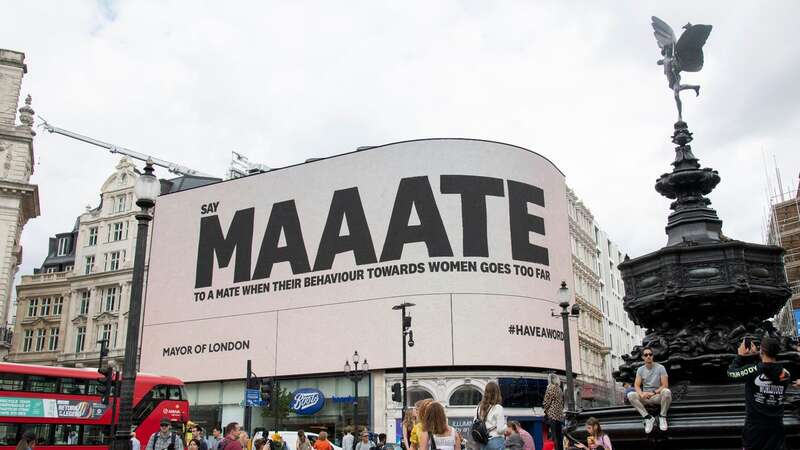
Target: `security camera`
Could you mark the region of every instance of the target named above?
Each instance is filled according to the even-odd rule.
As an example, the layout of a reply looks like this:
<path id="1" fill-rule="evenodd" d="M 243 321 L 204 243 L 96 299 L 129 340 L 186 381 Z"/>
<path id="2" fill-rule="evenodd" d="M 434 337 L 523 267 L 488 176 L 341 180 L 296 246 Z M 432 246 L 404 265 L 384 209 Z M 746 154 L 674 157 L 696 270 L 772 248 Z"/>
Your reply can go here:
<path id="1" fill-rule="evenodd" d="M 408 345 L 409 347 L 413 347 L 414 345 L 413 335 L 413 331 L 409 330 L 408 335 L 409 333 Z"/>

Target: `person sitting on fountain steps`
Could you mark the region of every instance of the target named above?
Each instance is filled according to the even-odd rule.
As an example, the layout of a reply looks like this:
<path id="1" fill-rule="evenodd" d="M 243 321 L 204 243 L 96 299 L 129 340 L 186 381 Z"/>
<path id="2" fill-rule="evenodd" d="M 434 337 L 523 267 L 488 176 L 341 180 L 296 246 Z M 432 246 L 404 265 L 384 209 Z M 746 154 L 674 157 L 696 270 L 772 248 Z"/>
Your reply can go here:
<path id="1" fill-rule="evenodd" d="M 643 417 L 645 432 L 649 434 L 653 429 L 656 419 L 646 410 L 646 405 L 660 405 L 660 414 L 658 418 L 659 427 L 660 431 L 667 431 L 668 427 L 666 416 L 672 400 L 671 392 L 668 386 L 668 375 L 665 368 L 661 364 L 654 362 L 654 353 L 650 347 L 645 347 L 642 352 L 644 364 L 637 369 L 634 386 L 634 390 L 627 394 L 628 401 Z"/>
<path id="2" fill-rule="evenodd" d="M 728 378 L 745 383 L 745 405 L 746 417 L 742 433 L 743 449 L 780 450 L 785 449 L 783 422 L 784 406 L 783 406 L 786 389 L 790 381 L 790 374 L 776 359 L 781 347 L 776 338 L 764 337 L 760 344 L 760 350 L 747 337 L 742 341 L 735 357 L 728 370 Z M 755 356 L 760 356 L 760 363 L 756 360 Z"/>

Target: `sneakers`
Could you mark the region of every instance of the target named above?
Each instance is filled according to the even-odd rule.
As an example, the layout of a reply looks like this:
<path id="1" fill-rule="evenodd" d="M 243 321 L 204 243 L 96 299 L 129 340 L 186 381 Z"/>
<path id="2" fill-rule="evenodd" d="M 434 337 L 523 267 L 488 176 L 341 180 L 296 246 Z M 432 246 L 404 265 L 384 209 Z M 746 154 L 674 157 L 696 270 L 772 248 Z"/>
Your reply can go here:
<path id="1" fill-rule="evenodd" d="M 662 431 L 667 431 L 668 428 L 667 419 L 665 416 L 659 416 L 659 429 Z"/>
<path id="2" fill-rule="evenodd" d="M 654 427 L 656 420 L 653 416 L 649 415 L 644 418 L 644 423 L 645 433 L 649 435 L 652 431 Z"/>

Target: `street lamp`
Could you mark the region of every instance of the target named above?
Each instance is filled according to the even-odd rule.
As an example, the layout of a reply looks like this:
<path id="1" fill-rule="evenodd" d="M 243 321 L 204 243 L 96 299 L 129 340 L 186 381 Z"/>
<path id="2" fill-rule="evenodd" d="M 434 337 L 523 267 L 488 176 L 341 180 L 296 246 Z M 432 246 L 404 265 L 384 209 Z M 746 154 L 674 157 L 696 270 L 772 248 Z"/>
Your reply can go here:
<path id="1" fill-rule="evenodd" d="M 357 351 L 355 351 L 352 357 L 353 366 L 350 365 L 350 361 L 345 361 L 344 369 L 345 375 L 354 382 L 354 394 L 355 398 L 353 404 L 354 409 L 353 416 L 353 428 L 357 435 L 357 427 L 358 405 L 359 400 L 358 391 L 358 384 L 361 379 L 368 374 L 369 366 L 365 358 L 362 364 Z M 359 370 L 359 364 L 361 364 L 361 368 Z"/>
<path id="2" fill-rule="evenodd" d="M 139 343 L 139 334 L 141 315 L 141 304 L 143 289 L 146 245 L 149 223 L 152 219 L 149 210 L 154 207 L 156 198 L 160 193 L 160 183 L 153 173 L 153 162 L 148 159 L 144 169 L 144 173 L 139 176 L 134 187 L 134 193 L 137 199 L 136 203 L 142 210 L 135 216 L 138 223 L 131 292 L 123 367 L 122 371 L 123 375 L 120 397 L 120 406 L 119 423 L 114 437 L 113 450 L 127 450 L 131 449 L 130 438 L 132 417 L 134 387 L 137 369 L 136 365 Z"/>
<path id="3" fill-rule="evenodd" d="M 410 328 L 411 326 L 411 316 L 406 314 L 406 308 L 415 306 L 415 304 L 407 302 L 391 307 L 394 310 L 400 310 L 402 313 L 402 368 L 402 388 L 403 392 L 402 397 L 403 402 L 401 416 L 401 422 L 403 422 L 407 407 L 407 353 L 406 346 L 410 347 L 414 347 L 413 332 Z"/>
<path id="4" fill-rule="evenodd" d="M 572 317 L 578 318 L 580 311 L 579 305 L 574 303 L 570 309 L 570 293 L 565 281 L 561 281 L 561 286 L 556 294 L 559 301 L 559 305 L 563 310 L 559 313 L 553 313 L 551 309 L 551 315 L 554 317 L 562 316 L 562 320 L 565 354 L 565 367 L 567 386 L 567 412 L 575 412 L 574 374 L 572 369 L 571 346 L 569 328 L 569 318 Z"/>

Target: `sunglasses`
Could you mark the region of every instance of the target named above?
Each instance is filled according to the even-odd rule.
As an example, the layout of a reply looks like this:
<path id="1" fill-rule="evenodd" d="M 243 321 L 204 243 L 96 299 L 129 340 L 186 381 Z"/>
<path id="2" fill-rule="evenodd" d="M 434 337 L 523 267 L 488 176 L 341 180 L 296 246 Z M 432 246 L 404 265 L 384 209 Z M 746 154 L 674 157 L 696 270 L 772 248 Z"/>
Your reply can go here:
<path id="1" fill-rule="evenodd" d="M 643 356 L 646 357 L 652 357 L 653 355 L 653 353 L 644 353 Z"/>
<path id="2" fill-rule="evenodd" d="M 160 427 L 169 427 L 169 424 L 161 424 Z"/>

